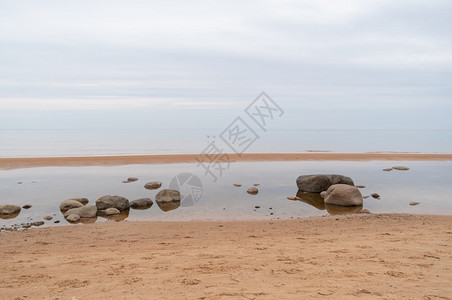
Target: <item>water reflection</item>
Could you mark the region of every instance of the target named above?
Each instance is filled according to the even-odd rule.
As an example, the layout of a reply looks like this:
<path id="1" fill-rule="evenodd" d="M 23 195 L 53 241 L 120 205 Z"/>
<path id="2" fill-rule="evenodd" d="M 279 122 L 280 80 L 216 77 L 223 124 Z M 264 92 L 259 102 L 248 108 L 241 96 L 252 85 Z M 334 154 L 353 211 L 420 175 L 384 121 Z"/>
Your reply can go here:
<path id="1" fill-rule="evenodd" d="M 1 215 L 0 213 L 0 219 L 12 219 L 17 217 L 20 213 L 20 211 L 17 212 L 12 214 Z"/>
<path id="2" fill-rule="evenodd" d="M 363 206 L 342 206 L 329 204 L 325 204 L 323 199 L 320 195 L 320 193 L 310 193 L 298 191 L 296 196 L 302 199 L 298 200 L 308 204 L 314 207 L 319 210 L 324 210 L 326 209 L 329 214 L 334 215 L 347 214 L 351 214 L 360 212 Z"/>
<path id="3" fill-rule="evenodd" d="M 296 195 L 298 197 L 302 199 L 298 201 L 301 201 L 310 205 L 311 205 L 319 210 L 323 210 L 327 209 L 325 207 L 324 200 L 321 196 L 320 198 L 320 193 L 313 193 L 303 192 L 299 190 Z"/>
<path id="4" fill-rule="evenodd" d="M 177 209 L 180 205 L 180 201 L 175 202 L 175 201 L 171 202 L 157 202 L 158 207 L 163 211 L 166 212 Z"/>
<path id="5" fill-rule="evenodd" d="M 119 214 L 111 215 L 99 215 L 99 217 L 113 221 L 122 221 L 129 217 L 129 215 L 130 209 L 121 210 Z"/>

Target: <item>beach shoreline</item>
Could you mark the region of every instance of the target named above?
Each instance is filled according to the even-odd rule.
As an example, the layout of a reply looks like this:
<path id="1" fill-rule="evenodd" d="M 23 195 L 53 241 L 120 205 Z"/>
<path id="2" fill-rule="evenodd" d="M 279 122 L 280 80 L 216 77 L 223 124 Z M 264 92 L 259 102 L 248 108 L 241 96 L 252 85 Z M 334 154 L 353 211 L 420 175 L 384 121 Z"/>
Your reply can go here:
<path id="1" fill-rule="evenodd" d="M 92 166 L 112 166 L 138 164 L 169 164 L 205 162 L 209 159 L 206 155 L 198 154 L 174 154 L 170 155 L 135 155 L 113 156 L 60 157 L 0 158 L 0 170 L 4 170 L 41 167 Z M 313 152 L 307 153 L 244 153 L 240 155 L 236 154 L 227 154 L 228 161 L 233 162 L 259 162 L 282 161 L 452 161 L 452 154 L 418 153 L 339 153 L 328 152 L 326 153 Z"/>
<path id="2" fill-rule="evenodd" d="M 342 298 L 394 299 L 399 298 L 448 299 L 452 292 L 450 285 L 452 279 L 450 245 L 452 230 L 452 216 L 440 216 L 397 214 L 357 214 L 351 215 L 308 218 L 291 220 L 251 221 L 121 222 L 98 223 L 86 225 L 31 229 L 27 231 L 1 233 L 0 251 L 4 262 L 0 266 L 0 287 L 4 298 L 91 298 L 148 299 L 151 294 L 153 298 L 167 299 L 289 299 L 302 297 L 335 299 Z"/>

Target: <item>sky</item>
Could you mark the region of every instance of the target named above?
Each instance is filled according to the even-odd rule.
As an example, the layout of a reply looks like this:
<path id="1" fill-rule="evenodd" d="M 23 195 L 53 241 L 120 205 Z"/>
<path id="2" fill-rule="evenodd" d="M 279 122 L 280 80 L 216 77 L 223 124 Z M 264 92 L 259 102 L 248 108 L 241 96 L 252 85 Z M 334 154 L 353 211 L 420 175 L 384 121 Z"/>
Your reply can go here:
<path id="1" fill-rule="evenodd" d="M 66 1 L 0 0 L 0 129 L 173 128 L 223 128 L 245 109 L 263 90 L 286 112 L 274 125 L 276 129 L 452 129 L 452 2 L 437 0 L 426 1 L 344 0 L 288 1 L 284 0 L 238 1 L 142 1 L 88 0 Z"/>

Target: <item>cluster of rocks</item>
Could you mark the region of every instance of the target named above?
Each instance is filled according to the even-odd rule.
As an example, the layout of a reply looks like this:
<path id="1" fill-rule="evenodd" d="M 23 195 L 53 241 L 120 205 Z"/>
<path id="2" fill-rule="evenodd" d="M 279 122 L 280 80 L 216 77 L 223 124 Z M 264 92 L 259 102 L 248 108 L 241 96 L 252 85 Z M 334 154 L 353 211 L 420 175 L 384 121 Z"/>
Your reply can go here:
<path id="1" fill-rule="evenodd" d="M 363 198 L 359 188 L 364 188 L 364 186 L 355 186 L 353 180 L 349 177 L 343 175 L 333 174 L 316 174 L 312 175 L 303 175 L 298 177 L 296 181 L 298 189 L 297 196 L 290 196 L 286 199 L 293 200 L 300 200 L 312 205 L 320 210 L 327 209 L 329 213 L 333 214 L 354 213 L 369 213 L 368 210 L 362 210 Z"/>
<path id="2" fill-rule="evenodd" d="M 60 204 L 60 208 L 66 220 L 70 222 L 78 222 L 85 218 L 95 218 L 98 216 L 111 216 L 118 215 L 130 209 L 130 208 L 140 210 L 148 209 L 155 203 L 149 198 L 142 198 L 131 201 L 124 197 L 117 195 L 106 195 L 97 199 L 94 205 L 87 205 L 89 201 L 85 198 L 74 198 L 65 200 Z M 164 211 L 172 210 L 180 206 L 180 200 L 181 200 L 179 191 L 167 189 L 164 189 L 157 194 L 155 200 L 159 207 Z"/>

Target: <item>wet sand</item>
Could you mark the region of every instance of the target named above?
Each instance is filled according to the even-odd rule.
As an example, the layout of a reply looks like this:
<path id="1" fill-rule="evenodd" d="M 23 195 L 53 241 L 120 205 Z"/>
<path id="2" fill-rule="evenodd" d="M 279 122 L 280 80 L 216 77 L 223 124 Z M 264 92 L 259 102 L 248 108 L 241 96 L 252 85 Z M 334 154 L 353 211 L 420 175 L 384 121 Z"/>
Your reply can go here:
<path id="1" fill-rule="evenodd" d="M 452 295 L 452 255 L 451 251 L 452 229 L 452 216 L 395 215 L 353 215 L 278 221 L 202 222 L 116 222 L 75 226 L 35 229 L 23 232 L 0 233 L 0 299 L 96 299 L 100 298 L 131 299 L 328 299 L 446 299 Z"/>
<path id="2" fill-rule="evenodd" d="M 122 156 L 105 156 L 83 157 L 51 157 L 29 158 L 0 158 L 0 169 L 6 170 L 12 169 L 57 166 L 108 166 L 138 164 L 163 164 L 186 163 L 196 163 L 200 161 L 207 161 L 207 157 L 199 154 L 177 154 L 175 155 L 144 155 Z M 430 154 L 408 153 L 315 153 L 245 153 L 241 155 L 233 154 L 228 154 L 228 160 L 232 162 L 280 161 L 314 161 L 318 160 L 345 161 L 369 161 L 374 160 L 385 161 L 452 161 L 452 154 Z"/>

